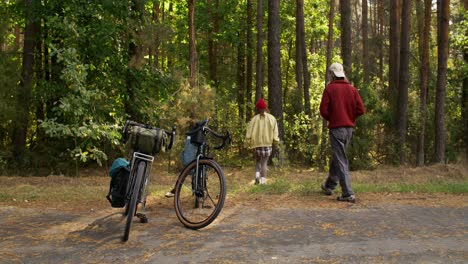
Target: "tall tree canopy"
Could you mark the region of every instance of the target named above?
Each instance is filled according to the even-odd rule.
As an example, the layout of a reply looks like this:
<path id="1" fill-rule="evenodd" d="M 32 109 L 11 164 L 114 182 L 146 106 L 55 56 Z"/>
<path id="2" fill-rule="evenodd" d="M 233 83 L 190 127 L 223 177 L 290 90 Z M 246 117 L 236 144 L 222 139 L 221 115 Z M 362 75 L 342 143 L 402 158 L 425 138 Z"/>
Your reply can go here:
<path id="1" fill-rule="evenodd" d="M 237 0 L 181 1 L 138 0 L 120 1 L 92 1 L 84 5 L 78 0 L 62 1 L 56 0 L 36 1 L 0 1 L 0 168 L 36 173 L 77 173 L 82 166 L 105 164 L 108 160 L 125 153 L 120 143 L 120 128 L 126 118 L 163 127 L 176 124 L 182 132 L 196 119 L 211 117 L 213 126 L 233 131 L 235 147 L 230 149 L 229 159 L 246 155 L 243 145 L 246 121 L 252 116 L 254 102 L 261 97 L 267 99 L 269 110 L 279 119 L 285 156 L 291 161 L 311 166 L 326 164 L 326 128 L 317 110 L 324 87 L 327 66 L 334 61 L 343 63 L 350 81 L 359 89 L 368 112 L 358 120 L 350 157 L 351 168 L 369 168 L 382 163 L 406 163 L 423 165 L 433 161 L 440 162 L 454 161 L 466 156 L 468 139 L 467 88 L 467 1 L 438 0 L 436 6 L 431 1 L 381 0 L 359 1 L 318 0 L 302 1 L 241 1 Z M 437 61 L 437 66 L 429 67 L 429 61 Z M 431 14 L 437 14 L 437 19 L 431 19 Z"/>

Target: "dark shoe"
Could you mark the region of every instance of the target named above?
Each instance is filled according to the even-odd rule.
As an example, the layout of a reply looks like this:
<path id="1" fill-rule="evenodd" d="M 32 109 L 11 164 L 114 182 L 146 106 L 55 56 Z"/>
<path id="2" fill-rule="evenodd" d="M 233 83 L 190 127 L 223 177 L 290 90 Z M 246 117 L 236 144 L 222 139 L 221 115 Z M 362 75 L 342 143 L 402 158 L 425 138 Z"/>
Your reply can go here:
<path id="1" fill-rule="evenodd" d="M 321 188 L 324 194 L 329 196 L 332 195 L 333 191 L 332 189 L 326 188 L 324 184 L 323 185 L 322 183 Z"/>
<path id="2" fill-rule="evenodd" d="M 354 195 L 351 195 L 347 196 L 341 196 L 337 197 L 338 202 L 339 201 L 343 201 L 346 202 L 355 203 L 355 197 Z"/>
<path id="3" fill-rule="evenodd" d="M 256 178 L 255 181 L 255 185 L 258 185 L 259 183 L 259 178 Z"/>

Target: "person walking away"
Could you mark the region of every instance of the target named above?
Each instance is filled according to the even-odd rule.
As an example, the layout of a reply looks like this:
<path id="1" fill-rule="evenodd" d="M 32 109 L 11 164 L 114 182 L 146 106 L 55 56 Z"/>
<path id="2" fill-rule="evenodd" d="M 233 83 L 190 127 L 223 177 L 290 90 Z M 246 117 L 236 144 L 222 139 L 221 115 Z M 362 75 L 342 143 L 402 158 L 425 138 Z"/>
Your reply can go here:
<path id="1" fill-rule="evenodd" d="M 267 167 L 267 163 L 272 151 L 273 146 L 278 146 L 279 142 L 279 135 L 277 121 L 275 117 L 268 112 L 267 105 L 261 97 L 256 104 L 256 109 L 257 113 L 249 122 L 246 133 L 246 142 L 250 148 L 254 150 L 254 154 L 256 163 L 255 170 L 256 170 L 255 177 L 255 184 L 266 184 Z"/>
<path id="2" fill-rule="evenodd" d="M 354 203 L 356 198 L 351 186 L 347 153 L 348 146 L 351 142 L 353 130 L 356 118 L 365 113 L 365 108 L 361 97 L 357 89 L 346 80 L 345 74 L 342 65 L 338 63 L 332 63 L 329 68 L 328 74 L 330 74 L 332 80 L 325 88 L 320 105 L 320 113 L 323 118 L 328 121 L 329 135 L 332 153 L 328 178 L 321 186 L 322 191 L 327 195 L 332 195 L 333 191 L 339 182 L 341 188 L 342 194 L 336 198 L 339 201 L 345 201 Z"/>

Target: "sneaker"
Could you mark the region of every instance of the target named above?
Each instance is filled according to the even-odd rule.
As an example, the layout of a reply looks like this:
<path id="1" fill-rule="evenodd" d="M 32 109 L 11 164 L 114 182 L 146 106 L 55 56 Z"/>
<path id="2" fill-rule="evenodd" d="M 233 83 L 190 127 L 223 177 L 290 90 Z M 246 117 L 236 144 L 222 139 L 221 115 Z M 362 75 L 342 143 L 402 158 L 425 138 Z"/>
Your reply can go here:
<path id="1" fill-rule="evenodd" d="M 255 179 L 255 185 L 257 185 L 261 182 L 260 181 L 258 177 L 256 178 Z"/>
<path id="2" fill-rule="evenodd" d="M 175 190 L 172 190 L 168 192 L 165 194 L 165 197 L 170 198 L 170 197 L 174 197 L 174 194 Z"/>
<path id="3" fill-rule="evenodd" d="M 326 187 L 324 183 L 323 185 L 322 183 L 321 188 L 324 194 L 329 196 L 332 195 L 333 191 L 333 190 Z"/>
<path id="4" fill-rule="evenodd" d="M 262 185 L 266 184 L 266 178 L 265 177 L 261 177 L 260 180 L 260 184 Z"/>
<path id="5" fill-rule="evenodd" d="M 338 196 L 337 199 L 338 201 L 342 201 L 346 202 L 355 203 L 355 195 L 351 195 L 347 196 Z"/>

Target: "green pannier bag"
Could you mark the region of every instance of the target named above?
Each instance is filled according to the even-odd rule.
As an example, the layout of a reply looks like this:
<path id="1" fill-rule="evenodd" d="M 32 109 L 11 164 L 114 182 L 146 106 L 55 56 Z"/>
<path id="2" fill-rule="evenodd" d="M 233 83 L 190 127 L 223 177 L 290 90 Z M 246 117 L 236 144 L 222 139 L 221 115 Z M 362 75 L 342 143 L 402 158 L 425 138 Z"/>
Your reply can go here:
<path id="1" fill-rule="evenodd" d="M 149 155 L 154 155 L 162 151 L 164 151 L 167 143 L 167 136 L 162 129 L 155 128 L 153 129 L 143 128 L 138 126 L 134 126 L 131 130 L 129 134 L 130 134 L 128 142 L 127 142 L 130 153 L 137 152 Z"/>

